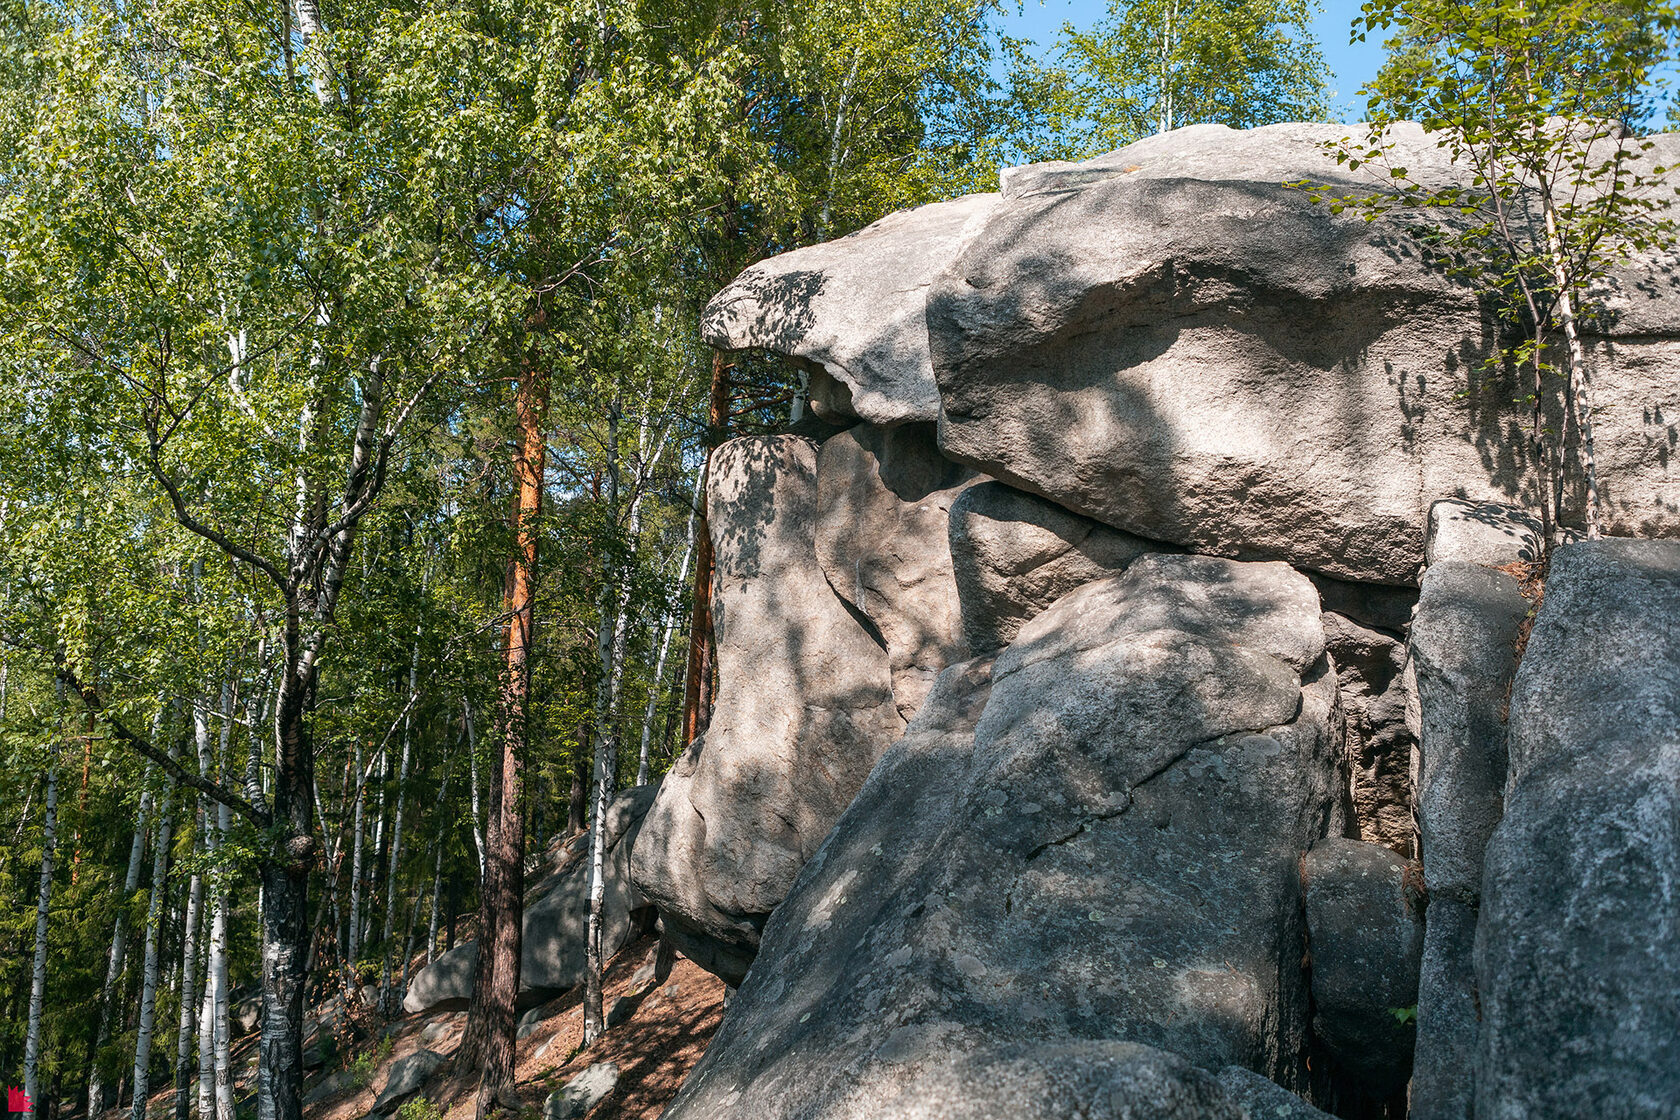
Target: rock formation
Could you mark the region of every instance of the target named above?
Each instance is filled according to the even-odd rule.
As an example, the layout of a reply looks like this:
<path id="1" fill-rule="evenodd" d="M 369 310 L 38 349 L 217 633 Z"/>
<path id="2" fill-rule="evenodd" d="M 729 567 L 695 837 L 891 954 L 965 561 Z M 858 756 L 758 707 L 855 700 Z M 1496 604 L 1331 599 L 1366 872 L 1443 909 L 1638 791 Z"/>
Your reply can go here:
<path id="1" fill-rule="evenodd" d="M 1662 1117 L 1680 1112 L 1680 542 L 1603 541 L 1565 546 L 1553 560 L 1541 609 L 1511 693 L 1505 810 L 1488 843 L 1475 957 L 1481 1004 L 1475 1109 L 1478 1120 L 1549 1116 Z"/>
<path id="2" fill-rule="evenodd" d="M 1512 385 L 1483 368 L 1495 336 L 1472 292 L 1421 258 L 1401 216 L 1370 223 L 1353 210 L 1337 214 L 1283 183 L 1304 180 L 1369 190 L 1379 181 L 1337 165 L 1320 146 L 1348 134 L 1347 125 L 1287 124 L 1241 132 L 1207 124 L 1149 138 L 1087 164 L 1026 167 L 1007 175 L 1002 196 L 974 196 L 894 216 L 859 234 L 759 263 L 712 301 L 706 339 L 721 347 L 763 346 L 819 363 L 855 402 L 894 400 L 849 411 L 879 423 L 938 419 L 940 448 L 948 457 L 1119 529 L 1204 553 L 1283 559 L 1321 573 L 1379 583 L 1416 584 L 1430 504 L 1439 497 L 1531 505 L 1539 497 Z M 1680 531 L 1680 510 L 1668 457 L 1680 408 L 1680 354 L 1670 340 L 1680 325 L 1680 302 L 1640 264 L 1611 287 L 1615 312 L 1596 323 L 1600 471 L 1608 481 L 1612 532 L 1663 535 Z M 1458 174 L 1431 138 L 1412 125 L 1396 130 L 1395 160 L 1424 182 L 1448 183 Z M 1674 164 L 1680 140 L 1665 133 L 1647 159 Z"/>
<path id="3" fill-rule="evenodd" d="M 1334 213 L 1286 182 L 1377 187 L 1324 153 L 1346 125 L 1282 125 L 1245 132 L 1196 125 L 1085 162 L 1009 169 L 1001 190 L 894 215 L 855 235 L 756 264 L 715 298 L 704 321 L 711 344 L 780 352 L 809 374 L 813 411 L 849 428 L 824 440 L 749 436 L 714 451 L 707 501 L 717 559 L 718 696 L 710 727 L 667 776 L 634 849 L 630 871 L 681 948 L 740 988 L 709 1051 L 666 1115 L 673 1120 L 878 1118 L 1388 1116 L 1435 1118 L 1680 1115 L 1680 916 L 1680 801 L 1680 542 L 1561 540 L 1545 573 L 1537 478 L 1514 384 L 1486 363 L 1501 330 L 1468 288 L 1421 254 L 1403 218 Z M 1680 296 L 1668 255 L 1651 254 L 1613 275 L 1590 325 L 1607 532 L 1645 538 L 1680 537 Z M 1400 126 L 1396 159 L 1426 183 L 1464 178 L 1417 126 Z M 1580 464 L 1565 444 L 1564 523 L 1580 516 Z M 1676 162 L 1680 139 L 1662 136 L 1649 159 Z"/>
<path id="4" fill-rule="evenodd" d="M 586 935 L 588 919 L 589 862 L 583 858 L 532 886 L 523 916 L 519 1007 L 537 1005 L 580 984 L 584 977 Z M 603 951 L 610 956 L 652 922 L 652 906 L 631 883 L 629 872 L 630 856 L 658 787 L 650 785 L 627 789 L 615 798 L 607 812 L 602 935 Z M 478 943 L 468 941 L 443 954 L 414 975 L 402 1004 L 408 1013 L 466 1008 L 471 1000 L 477 964 Z"/>
<path id="5" fill-rule="evenodd" d="M 764 949 L 672 1116 L 891 1116 L 892 1089 L 934 1054 L 1015 1056 L 1034 1047 L 1088 1047 L 1086 1061 L 1117 1061 L 1098 1041 L 1167 1049 L 1211 1070 L 1238 1063 L 1290 1085 L 1303 1084 L 1307 1004 L 1298 856 L 1337 821 L 1338 704 L 1311 583 L 1281 564 L 1244 564 L 1204 557 L 1146 556 L 1120 577 L 1085 585 L 1030 622 L 992 667 L 973 662 L 949 669 L 904 738 L 885 756 L 766 929 Z M 1015 1116 L 999 1104 L 974 1116 Z"/>
<path id="6" fill-rule="evenodd" d="M 661 910 L 668 936 L 690 957 L 737 983 L 756 949 L 761 925 L 904 724 L 893 694 L 889 656 L 829 586 L 816 554 L 817 455 L 814 444 L 797 436 L 737 439 L 714 453 L 707 502 L 715 556 L 714 609 L 719 683 L 711 727 L 672 766 L 643 827 L 633 860 L 633 880 Z"/>

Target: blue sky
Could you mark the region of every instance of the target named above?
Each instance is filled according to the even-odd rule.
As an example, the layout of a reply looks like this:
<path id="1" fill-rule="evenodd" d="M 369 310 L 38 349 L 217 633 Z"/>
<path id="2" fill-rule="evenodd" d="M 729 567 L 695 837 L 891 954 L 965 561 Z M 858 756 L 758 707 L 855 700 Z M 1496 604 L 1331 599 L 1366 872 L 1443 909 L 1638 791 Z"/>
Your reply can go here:
<path id="1" fill-rule="evenodd" d="M 1357 89 L 1375 75 L 1383 56 L 1380 40 L 1349 45 L 1351 23 L 1361 8 L 1357 0 L 1324 0 L 1312 27 L 1334 76 L 1329 84 L 1336 95 L 1332 103 L 1332 114 L 1352 120 L 1361 118 L 1363 99 L 1357 96 Z M 1009 34 L 1034 40 L 1047 46 L 1065 22 L 1088 28 L 1106 12 L 1106 0 L 1023 0 L 1022 10 L 1017 14 L 1012 11 L 1001 21 L 1001 27 Z"/>

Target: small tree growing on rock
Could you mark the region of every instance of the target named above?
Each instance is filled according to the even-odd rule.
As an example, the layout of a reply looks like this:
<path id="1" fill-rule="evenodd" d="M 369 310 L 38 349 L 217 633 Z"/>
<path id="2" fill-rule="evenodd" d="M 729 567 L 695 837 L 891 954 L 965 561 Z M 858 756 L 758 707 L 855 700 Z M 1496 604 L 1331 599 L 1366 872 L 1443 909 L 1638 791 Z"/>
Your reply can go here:
<path id="1" fill-rule="evenodd" d="M 1664 0 L 1369 0 L 1354 25 L 1355 37 L 1392 29 L 1391 58 L 1365 92 L 1371 121 L 1366 135 L 1331 146 L 1337 161 L 1354 169 L 1368 164 L 1385 178 L 1390 189 L 1329 199 L 1334 210 L 1355 206 L 1369 217 L 1400 208 L 1435 209 L 1443 220 L 1416 228 L 1426 246 L 1444 254 L 1451 267 L 1506 303 L 1529 330 L 1500 356 L 1531 371 L 1534 449 L 1547 488 L 1542 508 L 1549 543 L 1555 543 L 1562 496 L 1562 432 L 1550 429 L 1546 406 L 1560 373 L 1565 423 L 1573 422 L 1586 494 L 1584 518 L 1588 538 L 1600 536 L 1603 514 L 1594 438 L 1592 370 L 1582 332 L 1594 289 L 1621 260 L 1671 244 L 1676 225 L 1666 214 L 1676 189 L 1663 184 L 1664 167 L 1643 162 L 1655 144 L 1635 137 L 1630 127 L 1650 119 L 1662 84 L 1657 73 L 1670 60 L 1680 9 Z M 1452 186 L 1424 186 L 1393 160 L 1392 123 L 1415 117 L 1468 176 Z"/>

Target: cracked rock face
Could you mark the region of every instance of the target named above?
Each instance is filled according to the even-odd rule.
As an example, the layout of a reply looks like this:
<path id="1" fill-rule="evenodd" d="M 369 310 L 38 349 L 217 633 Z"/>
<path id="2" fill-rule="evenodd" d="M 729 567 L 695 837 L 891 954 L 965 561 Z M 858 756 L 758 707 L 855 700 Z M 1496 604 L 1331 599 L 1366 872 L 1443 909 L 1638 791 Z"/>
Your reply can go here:
<path id="1" fill-rule="evenodd" d="M 887 425 L 937 419 L 942 452 L 987 474 L 1127 533 L 1225 557 L 1276 558 L 1342 579 L 1415 587 L 1423 560 L 1429 504 L 1440 497 L 1537 507 L 1544 490 L 1530 455 L 1520 381 L 1486 364 L 1499 336 L 1471 289 L 1428 259 L 1407 227 L 1416 215 L 1367 220 L 1356 208 L 1337 213 L 1283 183 L 1304 180 L 1369 190 L 1375 177 L 1335 165 L 1322 146 L 1359 133 L 1357 125 L 1290 123 L 1243 131 L 1203 124 L 1148 138 L 1088 162 L 1008 169 L 1001 195 L 977 195 L 893 215 L 857 234 L 754 264 L 707 307 L 706 340 L 724 347 L 764 346 L 813 367 L 813 408 Z M 1603 292 L 1606 313 L 1589 321 L 1599 477 L 1604 487 L 1607 534 L 1680 537 L 1680 298 L 1675 253 L 1665 249 L 1620 267 Z M 1396 127 L 1394 162 L 1436 186 L 1470 179 L 1415 123 Z M 1574 447 L 1564 452 L 1566 524 L 1581 522 L 1584 488 Z M 1647 166 L 1678 164 L 1680 137 L 1652 136 Z"/>
<path id="2" fill-rule="evenodd" d="M 798 436 L 736 438 L 716 449 L 707 501 L 716 567 L 714 603 L 719 685 L 711 727 L 675 763 L 663 781 L 633 849 L 631 880 L 658 906 L 668 934 L 685 954 L 735 984 L 752 959 L 765 916 L 782 900 L 801 868 L 862 784 L 875 761 L 905 728 L 892 693 L 888 656 L 828 586 L 815 552 L 816 447 Z"/>
<path id="3" fill-rule="evenodd" d="M 1152 551 L 1177 551 L 1173 547 L 1147 541 L 1070 512 L 1045 499 L 990 480 L 965 489 L 951 507 L 949 537 L 963 632 L 973 654 L 991 652 L 1012 642 L 1023 625 L 1064 594 L 1084 584 L 1120 574 L 1136 557 Z"/>
<path id="4" fill-rule="evenodd" d="M 1346 827 L 1338 815 L 1341 718 L 1313 585 L 1285 565 L 1154 554 L 1135 561 L 1124 575 L 1085 586 L 1039 614 L 995 661 L 969 661 L 944 672 L 903 739 L 888 751 L 767 925 L 760 954 L 710 1048 L 667 1117 L 767 1120 L 905 1116 L 904 1086 L 951 1082 L 944 1114 L 990 1120 L 1029 1114 L 952 1069 L 1003 1069 L 1002 1056 L 1075 1053 L 1121 1085 L 1136 1044 L 1171 1052 L 1208 1071 L 1239 1064 L 1291 1087 L 1303 1084 L 1307 1010 L 1298 856 L 1318 838 Z M 1203 1112 L 1159 1110 L 1122 1089 L 1088 1108 L 1091 1116 L 1223 1115 L 1208 1098 Z"/>
<path id="5" fill-rule="evenodd" d="M 1475 959 L 1481 1011 L 1475 1117 L 1494 1120 L 1569 1116 L 1673 1118 L 1680 1100 L 1680 542 L 1605 540 L 1566 545 L 1553 556 L 1546 593 L 1511 693 L 1505 812 L 1487 845 Z"/>
<path id="6" fill-rule="evenodd" d="M 874 625 L 887 649 L 897 710 L 907 720 L 914 716 L 940 671 L 967 656 L 959 624 L 958 587 L 953 574 L 948 528 L 953 503 L 973 480 L 973 472 L 939 455 L 931 425 L 908 424 L 888 429 L 865 423 L 825 440 L 817 455 L 816 554 L 832 589 Z"/>

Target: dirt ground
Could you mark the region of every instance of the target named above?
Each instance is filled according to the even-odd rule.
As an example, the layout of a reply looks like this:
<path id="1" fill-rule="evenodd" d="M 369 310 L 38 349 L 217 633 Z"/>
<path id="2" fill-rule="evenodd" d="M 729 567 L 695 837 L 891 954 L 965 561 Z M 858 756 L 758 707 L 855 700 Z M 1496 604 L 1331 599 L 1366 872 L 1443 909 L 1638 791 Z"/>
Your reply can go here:
<path id="1" fill-rule="evenodd" d="M 632 976 L 652 961 L 657 942 L 649 936 L 627 946 L 610 962 L 604 979 L 604 1007 L 610 1009 L 619 997 L 641 995 L 630 1020 L 606 1031 L 587 1052 L 580 1052 L 583 1024 L 581 992 L 570 993 L 544 1006 L 545 1018 L 529 1036 L 518 1043 L 517 1080 L 522 1104 L 540 1115 L 546 1098 L 591 1064 L 611 1060 L 621 1071 L 616 1091 L 590 1114 L 590 1120 L 652 1120 L 661 1114 L 707 1046 L 721 1020 L 724 983 L 680 956 L 665 984 L 656 987 L 649 981 L 632 991 Z M 371 1107 L 392 1063 L 422 1047 L 450 1057 L 460 1043 L 466 1012 L 441 1012 L 400 1018 L 386 1028 L 392 1045 L 365 1089 L 351 1089 L 305 1109 L 308 1120 L 361 1120 Z M 471 1087 L 460 1085 L 446 1065 L 419 1095 L 446 1109 L 446 1120 L 473 1120 L 474 1102 Z M 328 1069 L 311 1075 L 306 1088 L 314 1088 L 335 1071 Z M 378 1042 L 372 1040 L 358 1045 L 357 1053 L 376 1051 Z"/>

